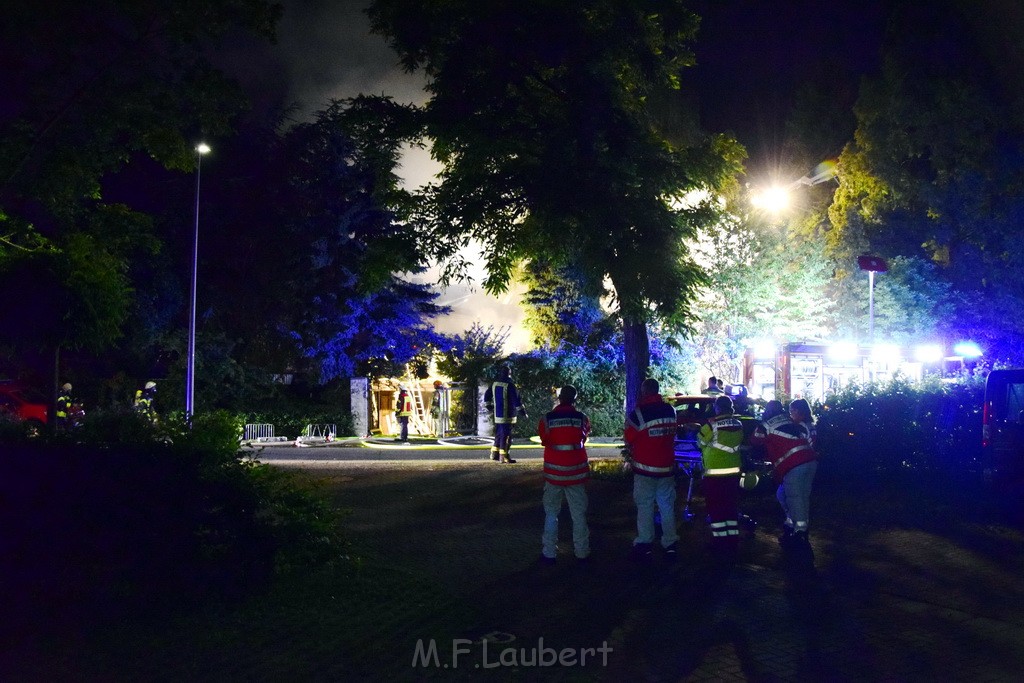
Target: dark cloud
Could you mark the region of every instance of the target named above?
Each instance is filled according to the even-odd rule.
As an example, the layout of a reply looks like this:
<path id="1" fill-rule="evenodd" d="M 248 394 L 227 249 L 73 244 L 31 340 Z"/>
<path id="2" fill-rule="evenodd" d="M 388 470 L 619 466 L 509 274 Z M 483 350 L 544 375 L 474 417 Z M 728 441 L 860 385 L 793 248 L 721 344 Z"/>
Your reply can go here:
<path id="1" fill-rule="evenodd" d="M 285 0 L 277 47 L 288 81 L 288 100 L 299 105 L 302 112 L 308 113 L 322 108 L 329 100 L 350 97 L 361 93 L 390 95 L 400 102 L 421 103 L 425 98 L 423 91 L 423 76 L 404 73 L 398 65 L 398 58 L 382 37 L 370 33 L 369 21 L 363 10 L 369 5 L 368 0 Z"/>

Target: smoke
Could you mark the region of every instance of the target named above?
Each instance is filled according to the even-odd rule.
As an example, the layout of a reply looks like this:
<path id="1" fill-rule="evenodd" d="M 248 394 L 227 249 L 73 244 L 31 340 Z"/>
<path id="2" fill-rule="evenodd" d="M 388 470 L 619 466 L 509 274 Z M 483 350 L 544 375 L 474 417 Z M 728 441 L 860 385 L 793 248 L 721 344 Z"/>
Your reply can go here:
<path id="1" fill-rule="evenodd" d="M 400 103 L 422 104 L 426 101 L 425 78 L 421 73 L 409 74 L 401 69 L 397 56 L 380 36 L 370 33 L 369 20 L 363 10 L 370 4 L 369 0 L 283 0 L 284 14 L 279 26 L 277 52 L 281 59 L 283 73 L 287 86 L 287 101 L 297 105 L 296 118 L 306 120 L 334 99 L 344 99 L 360 94 L 388 95 Z M 453 307 L 452 313 L 434 322 L 437 330 L 451 335 L 465 332 L 474 322 L 511 329 L 505 352 L 523 351 L 529 347 L 529 336 L 523 325 L 524 313 L 519 303 L 524 293 L 523 286 L 514 286 L 500 298 L 488 295 L 472 283 L 459 283 L 443 289 L 439 287 L 439 303 Z M 409 148 L 404 155 L 398 172 L 408 189 L 414 189 L 431 181 L 440 169 L 427 150 Z M 437 286 L 440 269 L 433 267 L 411 279 Z M 479 251 L 463 255 L 473 263 L 480 263 Z M 474 282 L 479 283 L 483 271 L 479 269 Z"/>

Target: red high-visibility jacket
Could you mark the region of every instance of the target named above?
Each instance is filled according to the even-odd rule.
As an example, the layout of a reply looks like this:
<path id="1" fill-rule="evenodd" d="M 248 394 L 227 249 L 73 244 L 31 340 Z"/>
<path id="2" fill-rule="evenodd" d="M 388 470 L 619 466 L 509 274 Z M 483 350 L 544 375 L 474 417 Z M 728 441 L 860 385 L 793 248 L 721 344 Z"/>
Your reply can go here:
<path id="1" fill-rule="evenodd" d="M 589 418 L 570 404 L 561 404 L 539 420 L 538 433 L 544 447 L 544 470 L 545 480 L 549 483 L 562 486 L 583 484 L 589 476 L 589 468 L 587 454 L 584 445 L 590 430 Z"/>
<path id="2" fill-rule="evenodd" d="M 805 427 L 800 424 L 792 422 L 784 413 L 765 421 L 755 429 L 750 441 L 752 445 L 761 445 L 765 447 L 768 458 L 773 464 L 773 477 L 780 482 L 788 472 L 799 465 L 816 460 L 817 456 L 812 446 Z"/>
<path id="3" fill-rule="evenodd" d="M 660 393 L 642 398 L 635 410 L 627 415 L 624 438 L 631 450 L 634 474 L 652 477 L 667 477 L 673 475 L 674 455 L 674 446 L 676 431 L 676 415 L 674 407 L 664 401 Z"/>

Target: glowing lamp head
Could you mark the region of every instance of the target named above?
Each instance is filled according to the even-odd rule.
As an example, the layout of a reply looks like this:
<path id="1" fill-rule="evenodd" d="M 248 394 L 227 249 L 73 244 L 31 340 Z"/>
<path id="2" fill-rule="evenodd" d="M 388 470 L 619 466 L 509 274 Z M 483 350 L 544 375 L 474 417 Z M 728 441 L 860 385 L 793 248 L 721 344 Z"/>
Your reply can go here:
<path id="1" fill-rule="evenodd" d="M 754 207 L 760 209 L 772 212 L 780 212 L 784 210 L 789 206 L 790 200 L 788 191 L 784 188 L 775 186 L 767 189 L 754 192 L 751 197 L 751 201 Z"/>
<path id="2" fill-rule="evenodd" d="M 204 155 L 210 152 L 211 148 L 205 143 L 200 143 L 195 147 L 195 151 L 200 155 Z"/>

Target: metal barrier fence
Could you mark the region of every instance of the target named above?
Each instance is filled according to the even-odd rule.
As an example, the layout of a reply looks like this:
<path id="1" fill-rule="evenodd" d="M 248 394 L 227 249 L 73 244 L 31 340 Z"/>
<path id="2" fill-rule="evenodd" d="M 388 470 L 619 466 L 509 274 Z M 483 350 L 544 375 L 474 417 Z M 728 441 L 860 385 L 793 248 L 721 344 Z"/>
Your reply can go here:
<path id="1" fill-rule="evenodd" d="M 245 424 L 243 435 L 243 440 L 271 439 L 274 438 L 274 426 L 271 424 Z"/>
<path id="2" fill-rule="evenodd" d="M 337 430 L 335 424 L 308 424 L 303 431 L 299 439 L 323 439 L 327 441 L 332 441 L 335 439 Z"/>

